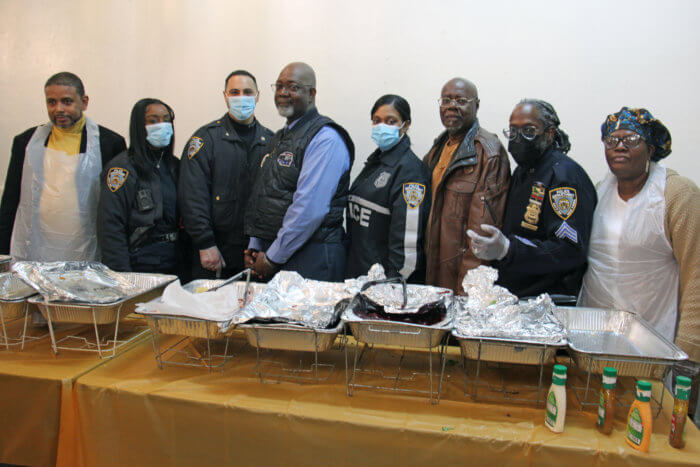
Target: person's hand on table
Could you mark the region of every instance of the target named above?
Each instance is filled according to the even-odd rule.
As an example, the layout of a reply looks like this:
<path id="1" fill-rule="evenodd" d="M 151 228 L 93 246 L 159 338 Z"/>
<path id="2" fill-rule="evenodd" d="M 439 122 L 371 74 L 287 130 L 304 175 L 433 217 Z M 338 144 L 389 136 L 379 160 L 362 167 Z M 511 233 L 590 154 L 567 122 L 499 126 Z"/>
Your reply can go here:
<path id="1" fill-rule="evenodd" d="M 483 236 L 470 229 L 466 231 L 471 240 L 471 248 L 475 256 L 483 260 L 499 260 L 505 257 L 508 252 L 510 244 L 509 240 L 497 227 L 486 224 L 481 225 L 482 230 L 491 236 Z"/>

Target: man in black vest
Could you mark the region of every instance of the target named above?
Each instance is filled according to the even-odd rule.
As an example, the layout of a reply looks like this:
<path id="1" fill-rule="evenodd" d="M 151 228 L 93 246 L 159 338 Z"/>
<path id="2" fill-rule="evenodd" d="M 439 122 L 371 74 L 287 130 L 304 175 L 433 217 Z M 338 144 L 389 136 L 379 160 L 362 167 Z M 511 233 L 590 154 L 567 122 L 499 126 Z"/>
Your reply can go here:
<path id="1" fill-rule="evenodd" d="M 280 269 L 296 271 L 306 278 L 329 281 L 342 281 L 345 267 L 345 250 L 343 244 L 343 217 L 348 195 L 350 171 L 354 157 L 354 145 L 346 130 L 329 118 L 319 114 L 315 106 L 316 83 L 314 70 L 308 64 L 296 62 L 288 65 L 282 70 L 273 88 L 278 112 L 288 120 L 286 126 L 277 132 L 268 146 L 256 179 L 245 216 L 245 233 L 251 237 L 245 256 L 245 265 L 252 268 L 261 279 L 268 279 Z"/>

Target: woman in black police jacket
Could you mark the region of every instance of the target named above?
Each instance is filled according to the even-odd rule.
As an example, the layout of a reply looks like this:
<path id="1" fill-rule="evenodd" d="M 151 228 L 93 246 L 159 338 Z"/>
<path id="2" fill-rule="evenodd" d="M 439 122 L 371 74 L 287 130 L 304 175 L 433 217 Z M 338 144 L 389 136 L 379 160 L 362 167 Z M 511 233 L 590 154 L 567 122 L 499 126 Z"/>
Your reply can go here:
<path id="1" fill-rule="evenodd" d="M 349 247 L 346 271 L 346 277 L 355 277 L 365 274 L 374 263 L 381 263 L 388 277 L 402 276 L 410 282 L 423 282 L 425 274 L 425 254 L 424 249 L 425 231 L 431 203 L 430 170 L 410 149 L 410 139 L 406 133 L 410 125 L 410 106 L 406 100 L 396 95 L 385 95 L 378 99 L 371 110 L 372 126 L 372 138 L 379 147 L 369 157 L 363 169 L 351 186 L 348 200 L 347 220 Z"/>
<path id="2" fill-rule="evenodd" d="M 98 238 L 104 264 L 117 271 L 153 272 L 175 274 L 190 270 L 183 263 L 183 259 L 189 257 L 184 250 L 182 232 L 179 227 L 176 190 L 179 167 L 179 160 L 173 156 L 173 127 L 174 113 L 168 105 L 157 99 L 147 98 L 139 101 L 133 106 L 130 122 L 130 145 L 128 149 L 115 157 L 104 167 L 101 177 L 101 192 L 98 215 Z"/>

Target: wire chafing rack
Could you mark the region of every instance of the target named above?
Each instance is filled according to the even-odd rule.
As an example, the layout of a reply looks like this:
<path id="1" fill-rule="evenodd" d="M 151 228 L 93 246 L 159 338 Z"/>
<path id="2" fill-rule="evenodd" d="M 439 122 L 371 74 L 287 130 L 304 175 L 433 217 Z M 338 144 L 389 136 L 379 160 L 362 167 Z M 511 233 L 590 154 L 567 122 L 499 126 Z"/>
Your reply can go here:
<path id="1" fill-rule="evenodd" d="M 97 353 L 100 358 L 113 358 L 119 349 L 143 337 L 149 332 L 148 327 L 135 324 L 121 324 L 125 317 L 135 310 L 136 303 L 150 300 L 160 295 L 165 286 L 176 279 L 175 276 L 160 274 L 132 273 L 122 273 L 134 286 L 135 293 L 114 303 L 104 304 L 50 302 L 40 297 L 29 298 L 28 302 L 37 307 L 48 324 L 53 352 L 57 355 L 60 350 L 90 352 Z M 61 337 L 57 337 L 54 327 L 58 323 L 91 324 L 93 335 L 83 327 L 79 327 L 81 332 Z"/>
<path id="2" fill-rule="evenodd" d="M 236 350 L 236 340 L 232 338 L 235 327 L 230 321 L 218 321 L 192 317 L 149 313 L 142 313 L 152 331 L 152 341 L 156 363 L 161 370 L 166 366 L 205 367 L 211 372 L 215 370 L 223 371 L 226 364 L 231 361 L 245 344 L 241 343 Z M 220 279 L 210 280 L 204 279 L 192 281 L 182 287 L 192 293 L 205 292 L 232 283 L 239 296 L 239 306 L 244 306 L 248 299 L 263 288 L 264 284 L 250 283 L 251 273 L 249 268 L 226 280 Z M 163 336 L 176 336 L 179 338 L 171 342 L 167 341 Z M 236 281 L 245 277 L 245 281 Z"/>

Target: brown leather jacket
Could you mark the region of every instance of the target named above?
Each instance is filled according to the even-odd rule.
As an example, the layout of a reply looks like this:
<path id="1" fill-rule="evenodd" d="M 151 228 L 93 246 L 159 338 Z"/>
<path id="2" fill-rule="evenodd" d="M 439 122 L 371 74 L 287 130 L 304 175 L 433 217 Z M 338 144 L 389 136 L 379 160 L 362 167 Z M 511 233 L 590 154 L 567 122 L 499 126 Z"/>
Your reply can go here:
<path id="1" fill-rule="evenodd" d="M 427 260 L 426 283 L 452 289 L 457 294 L 464 294 L 461 283 L 467 271 L 487 262 L 475 257 L 469 247 L 466 231 L 470 228 L 481 234 L 481 223 L 495 225 L 501 229 L 510 179 L 510 167 L 507 153 L 496 135 L 483 130 L 476 121 L 455 152 L 435 192 L 429 220 L 426 246 Z M 433 170 L 437 163 L 448 135 L 445 131 L 435 141 L 433 146 L 425 157 L 424 162 Z"/>

